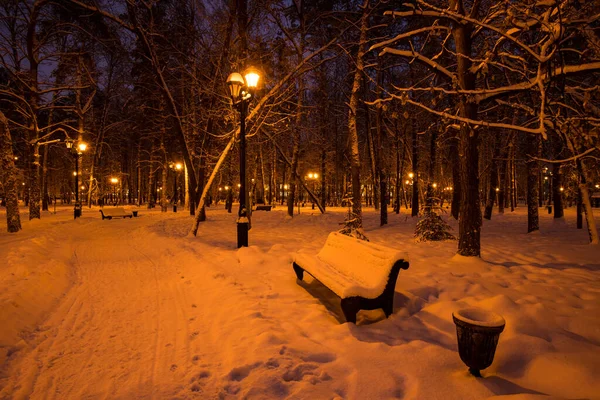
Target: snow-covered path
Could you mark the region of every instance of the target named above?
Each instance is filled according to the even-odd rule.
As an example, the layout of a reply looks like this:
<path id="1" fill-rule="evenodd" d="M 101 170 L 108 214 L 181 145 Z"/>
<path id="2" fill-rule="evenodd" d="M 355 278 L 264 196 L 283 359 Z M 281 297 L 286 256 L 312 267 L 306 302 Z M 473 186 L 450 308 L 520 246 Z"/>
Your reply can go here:
<path id="1" fill-rule="evenodd" d="M 414 221 L 404 216 L 392 216 L 390 226 L 377 228 L 375 212 L 367 213 L 367 231 L 372 241 L 409 250 L 412 266 L 398 278 L 394 315 L 385 320 L 380 310 L 359 313 L 359 326 L 340 324 L 339 300 L 317 282 L 297 283 L 289 262 L 293 251 L 316 252 L 343 218 L 344 209 L 321 215 L 306 212 L 290 221 L 281 210 L 255 214 L 249 248 L 235 250 L 235 216 L 213 209 L 196 238 L 186 237 L 190 216 L 143 211 L 138 219 L 102 221 L 90 211 L 75 222 L 59 214 L 55 222 L 31 222 L 20 236 L 0 235 L 0 253 L 7 269 L 1 275 L 0 316 L 12 323 L 18 312 L 36 302 L 45 315 L 30 318 L 44 323 L 33 329 L 15 318 L 13 326 L 22 326 L 19 343 L 9 347 L 6 374 L 0 376 L 0 398 L 73 399 L 199 398 L 414 399 L 480 399 L 519 394 L 515 399 L 598 398 L 600 358 L 600 251 L 584 244 L 582 232 L 543 217 L 542 234 L 522 235 L 523 214 L 497 216 L 484 228 L 483 261 L 453 257 L 456 243 L 416 244 L 411 239 Z M 468 304 L 499 311 L 507 321 L 495 362 L 479 380 L 469 376 L 458 356 L 451 311 Z M 22 294 L 31 283 L 42 296 L 48 291 L 50 302 Z M 0 343 L 14 337 L 7 331 Z M 36 267 L 46 272 L 35 275 Z"/>

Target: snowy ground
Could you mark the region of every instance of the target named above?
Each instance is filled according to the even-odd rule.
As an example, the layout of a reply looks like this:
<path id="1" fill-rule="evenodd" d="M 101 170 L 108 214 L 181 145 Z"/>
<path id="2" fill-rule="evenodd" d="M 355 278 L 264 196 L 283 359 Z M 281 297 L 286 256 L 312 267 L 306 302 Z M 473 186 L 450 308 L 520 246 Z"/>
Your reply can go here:
<path id="1" fill-rule="evenodd" d="M 410 270 L 400 272 L 396 289 L 394 314 L 387 320 L 380 310 L 359 313 L 358 326 L 339 322 L 342 317 L 338 299 L 316 281 L 298 284 L 289 262 L 294 251 L 318 252 L 330 232 L 337 229 L 346 209 L 333 209 L 323 216 L 304 207 L 301 215 L 289 220 L 282 208 L 254 214 L 249 248 L 236 250 L 235 216 L 220 209 L 208 209 L 209 220 L 202 224 L 197 238 L 186 237 L 192 219 L 184 212 L 163 214 L 143 209 L 137 219 L 102 221 L 97 210 L 84 209 L 83 218 L 73 221 L 71 208 L 61 208 L 57 214 L 44 214 L 41 221 L 23 222 L 24 230 L 17 234 L 0 233 L 0 399 L 137 399 L 242 399 L 502 399 L 600 399 L 600 247 L 587 245 L 586 230 L 575 230 L 573 209 L 567 210 L 566 221 L 556 222 L 541 209 L 541 232 L 527 236 L 525 207 L 485 222 L 482 237 L 483 259 L 472 260 L 455 256 L 456 242 L 415 244 L 412 237 L 415 221 L 405 215 L 390 215 L 390 225 L 379 229 L 377 213 L 365 210 L 365 224 L 369 240 L 410 252 Z M 493 366 L 483 371 L 484 379 L 472 378 L 458 356 L 452 310 L 466 306 L 477 306 L 498 312 L 507 319 Z"/>

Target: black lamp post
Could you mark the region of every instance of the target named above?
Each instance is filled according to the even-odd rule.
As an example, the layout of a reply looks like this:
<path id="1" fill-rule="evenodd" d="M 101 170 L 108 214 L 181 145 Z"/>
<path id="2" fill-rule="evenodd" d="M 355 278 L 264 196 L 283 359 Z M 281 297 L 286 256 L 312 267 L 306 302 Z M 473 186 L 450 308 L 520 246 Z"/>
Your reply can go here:
<path id="1" fill-rule="evenodd" d="M 182 170 L 183 166 L 180 162 L 177 163 L 171 166 L 174 170 L 174 184 L 173 205 L 173 212 L 177 212 L 178 198 L 177 182 L 178 180 L 178 172 Z"/>
<path id="2" fill-rule="evenodd" d="M 80 217 L 82 212 L 82 207 L 79 201 L 79 159 L 82 154 L 87 148 L 87 144 L 83 142 L 79 142 L 76 148 L 73 147 L 73 141 L 68 138 L 65 142 L 67 149 L 71 150 L 74 156 L 75 160 L 75 167 L 74 176 L 75 180 L 74 184 L 75 194 L 74 219 Z"/>
<path id="3" fill-rule="evenodd" d="M 307 176 L 308 179 L 312 181 L 312 188 L 313 194 L 316 198 L 315 187 L 315 182 L 318 178 L 319 177 L 318 173 L 315 173 L 309 172 Z M 315 206 L 314 199 L 311 198 L 312 205 L 312 209 L 315 209 Z"/>
<path id="4" fill-rule="evenodd" d="M 257 86 L 260 77 L 257 72 L 250 70 L 243 76 L 236 72 L 230 74 L 227 80 L 227 83 L 232 101 L 233 106 L 237 108 L 240 113 L 240 206 L 238 214 L 237 227 L 237 247 L 248 247 L 248 232 L 250 222 L 248 208 L 248 195 L 246 177 L 246 152 L 245 121 L 249 102 L 252 96 L 252 92 Z"/>

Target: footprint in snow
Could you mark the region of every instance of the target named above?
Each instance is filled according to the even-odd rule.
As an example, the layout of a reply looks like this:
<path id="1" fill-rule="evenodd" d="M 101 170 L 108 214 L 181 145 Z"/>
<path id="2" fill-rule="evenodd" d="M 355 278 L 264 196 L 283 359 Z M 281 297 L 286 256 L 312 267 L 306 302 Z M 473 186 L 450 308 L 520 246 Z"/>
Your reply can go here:
<path id="1" fill-rule="evenodd" d="M 235 381 L 240 381 L 244 379 L 256 368 L 262 365 L 262 362 L 255 362 L 257 363 L 245 365 L 240 367 L 233 368 L 228 375 L 228 379 Z"/>
<path id="2" fill-rule="evenodd" d="M 203 370 L 193 376 L 190 380 L 190 383 L 193 383 L 209 377 L 210 377 L 211 373 L 207 370 Z"/>
<path id="3" fill-rule="evenodd" d="M 309 375 L 314 376 L 315 374 L 313 371 L 318 368 L 318 365 L 310 363 L 302 363 L 289 370 L 283 374 L 282 379 L 287 382 L 294 381 L 302 381 L 305 376 Z"/>

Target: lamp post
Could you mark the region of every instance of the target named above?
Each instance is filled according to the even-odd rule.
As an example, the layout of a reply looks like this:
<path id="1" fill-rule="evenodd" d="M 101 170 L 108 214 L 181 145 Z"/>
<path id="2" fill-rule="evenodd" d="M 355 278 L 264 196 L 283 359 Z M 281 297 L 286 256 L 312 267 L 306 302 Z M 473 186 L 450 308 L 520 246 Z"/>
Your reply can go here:
<path id="1" fill-rule="evenodd" d="M 246 151 L 245 122 L 248 104 L 252 96 L 252 92 L 256 89 L 260 77 L 256 71 L 248 70 L 244 77 L 237 72 L 231 73 L 227 79 L 227 83 L 232 101 L 233 106 L 237 108 L 240 114 L 240 205 L 237 222 L 237 248 L 248 246 L 249 215 L 247 201 L 248 195 L 246 177 Z"/>
<path id="2" fill-rule="evenodd" d="M 315 187 L 315 181 L 319 178 L 319 174 L 317 173 L 315 173 L 309 172 L 307 176 L 310 181 L 311 179 L 312 183 L 312 188 L 313 194 L 316 198 Z M 311 198 L 312 205 L 312 209 L 316 208 L 315 207 L 314 199 Z"/>
<path id="3" fill-rule="evenodd" d="M 75 160 L 75 167 L 74 176 L 75 180 L 74 184 L 75 194 L 74 219 L 80 217 L 82 212 L 82 207 L 79 201 L 79 159 L 83 153 L 87 148 L 87 144 L 83 142 L 79 142 L 76 148 L 73 148 L 73 141 L 68 138 L 65 142 L 67 148 L 73 151 L 74 156 Z"/>
<path id="4" fill-rule="evenodd" d="M 114 205 L 116 206 L 116 186 L 119 180 L 115 177 L 110 178 L 110 180 L 113 186 L 113 193 L 112 200 Z"/>
<path id="5" fill-rule="evenodd" d="M 177 184 L 178 172 L 182 170 L 183 166 L 180 162 L 176 163 L 171 167 L 174 169 L 174 183 L 173 208 L 173 212 L 177 212 L 178 197 Z"/>

